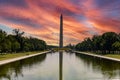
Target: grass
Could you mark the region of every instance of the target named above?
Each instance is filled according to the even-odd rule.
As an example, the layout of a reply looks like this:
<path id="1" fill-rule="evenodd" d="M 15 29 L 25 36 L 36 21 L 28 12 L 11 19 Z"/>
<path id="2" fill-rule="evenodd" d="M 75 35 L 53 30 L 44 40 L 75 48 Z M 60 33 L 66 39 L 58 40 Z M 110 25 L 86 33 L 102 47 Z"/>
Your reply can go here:
<path id="1" fill-rule="evenodd" d="M 120 55 L 118 54 L 108 54 L 104 56 L 108 57 L 115 58 L 117 59 L 120 59 Z"/>
<path id="2" fill-rule="evenodd" d="M 105 55 L 101 55 L 104 56 L 113 58 L 120 59 L 120 54 L 107 54 Z M 99 55 L 99 54 L 91 52 L 85 52 L 88 53 L 98 55 Z"/>
<path id="3" fill-rule="evenodd" d="M 70 50 L 70 48 L 53 48 L 53 50 L 59 51 L 60 50 Z"/>
<path id="4" fill-rule="evenodd" d="M 13 54 L 8 53 L 3 55 L 0 55 L 0 61 L 10 59 L 20 57 L 28 55 L 35 54 L 43 51 L 34 51 L 32 52 L 28 52 L 16 53 L 11 53 Z"/>

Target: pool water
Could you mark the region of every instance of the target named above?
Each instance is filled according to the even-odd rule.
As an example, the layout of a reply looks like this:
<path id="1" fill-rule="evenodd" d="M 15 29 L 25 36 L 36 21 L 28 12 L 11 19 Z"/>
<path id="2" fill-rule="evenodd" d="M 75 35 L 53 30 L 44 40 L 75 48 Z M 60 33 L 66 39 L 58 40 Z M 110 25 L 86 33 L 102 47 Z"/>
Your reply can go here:
<path id="1" fill-rule="evenodd" d="M 1 66 L 0 67 L 0 80 L 120 80 L 120 62 L 118 62 L 102 59 L 88 56 L 77 53 L 58 52 L 57 52 L 53 53 L 49 53 L 38 55 L 40 56 L 33 57 L 26 59 L 18 61 Z"/>

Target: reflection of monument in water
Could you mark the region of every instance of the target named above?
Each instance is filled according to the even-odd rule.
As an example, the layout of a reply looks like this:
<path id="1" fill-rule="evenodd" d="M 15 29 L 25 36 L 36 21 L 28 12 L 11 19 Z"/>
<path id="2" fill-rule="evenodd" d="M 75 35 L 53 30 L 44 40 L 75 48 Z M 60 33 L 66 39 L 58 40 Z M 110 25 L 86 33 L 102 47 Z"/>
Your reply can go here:
<path id="1" fill-rule="evenodd" d="M 63 17 L 61 13 L 60 20 L 60 37 L 59 44 L 59 48 L 63 48 Z M 64 53 L 60 51 L 59 54 L 59 80 L 62 80 L 63 77 L 62 73 L 63 63 L 63 54 L 61 53 Z"/>
<path id="2" fill-rule="evenodd" d="M 62 74 L 63 64 L 63 54 L 62 53 L 64 52 L 59 52 L 59 80 L 62 80 L 63 76 Z"/>

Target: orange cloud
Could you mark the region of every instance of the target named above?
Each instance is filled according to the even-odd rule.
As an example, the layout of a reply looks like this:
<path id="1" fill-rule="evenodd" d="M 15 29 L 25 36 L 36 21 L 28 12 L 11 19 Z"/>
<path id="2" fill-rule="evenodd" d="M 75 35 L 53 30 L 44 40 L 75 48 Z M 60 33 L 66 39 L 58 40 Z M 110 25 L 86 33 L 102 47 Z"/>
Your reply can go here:
<path id="1" fill-rule="evenodd" d="M 64 45 L 71 43 L 75 44 L 83 40 L 84 38 L 89 37 L 90 37 L 95 34 L 100 34 L 104 32 L 111 31 L 113 31 L 119 33 L 120 31 L 120 18 L 115 16 L 120 7 L 117 5 L 118 10 L 117 8 L 114 12 L 113 10 L 116 3 L 107 5 L 101 8 L 98 7 L 98 4 L 100 4 L 95 2 L 100 0 L 73 0 L 75 1 L 69 0 L 29 0 L 25 0 L 25 7 L 21 5 L 22 6 L 17 6 L 11 3 L 12 4 L 3 4 L 2 6 L 0 2 L 0 23 L 12 28 L 18 28 L 33 36 L 37 36 L 39 38 L 44 40 L 49 44 L 53 44 L 58 45 L 59 43 L 59 28 L 60 22 L 59 18 L 61 13 L 63 14 L 64 20 Z"/>

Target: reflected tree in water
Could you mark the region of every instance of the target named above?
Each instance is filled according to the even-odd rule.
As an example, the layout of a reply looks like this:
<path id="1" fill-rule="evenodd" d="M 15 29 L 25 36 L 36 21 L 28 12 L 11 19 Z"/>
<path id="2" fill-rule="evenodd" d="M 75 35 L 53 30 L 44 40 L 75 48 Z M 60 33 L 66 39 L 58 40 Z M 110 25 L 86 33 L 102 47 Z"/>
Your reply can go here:
<path id="1" fill-rule="evenodd" d="M 90 68 L 92 67 L 94 69 L 91 69 L 95 72 L 99 72 L 98 71 L 102 72 L 102 74 L 103 74 L 105 79 L 108 78 L 106 79 L 111 79 L 115 77 L 117 75 L 119 75 L 120 77 L 120 62 L 117 62 L 110 60 L 103 59 L 90 56 L 88 56 L 81 54 L 76 53 L 76 56 L 84 62 L 85 67 Z"/>
<path id="2" fill-rule="evenodd" d="M 4 65 L 0 66 L 0 80 L 3 78 L 5 78 L 9 80 L 12 80 L 12 74 L 14 78 L 14 79 L 18 77 L 19 76 L 25 77 L 24 76 L 24 74 L 22 72 L 23 68 L 28 67 L 29 67 L 29 69 L 33 67 L 35 65 L 39 64 L 45 60 L 46 56 L 46 54 L 42 54 L 39 56 L 37 56 L 22 60 L 11 63 Z"/>

